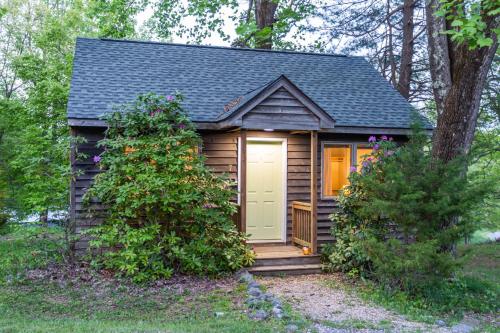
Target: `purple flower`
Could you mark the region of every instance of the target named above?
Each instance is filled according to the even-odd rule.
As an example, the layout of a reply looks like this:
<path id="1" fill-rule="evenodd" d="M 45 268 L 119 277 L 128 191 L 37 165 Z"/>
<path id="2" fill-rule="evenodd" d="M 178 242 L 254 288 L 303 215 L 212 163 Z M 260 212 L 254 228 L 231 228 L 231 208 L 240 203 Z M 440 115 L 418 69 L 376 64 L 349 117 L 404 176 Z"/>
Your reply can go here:
<path id="1" fill-rule="evenodd" d="M 368 167 L 370 163 L 366 160 L 362 162 L 362 167 L 364 168 Z"/>
<path id="2" fill-rule="evenodd" d="M 394 153 L 394 151 L 390 150 L 386 151 L 385 150 L 384 155 L 385 157 L 392 156 Z"/>
<path id="3" fill-rule="evenodd" d="M 93 159 L 94 163 L 99 163 L 101 161 L 101 157 L 99 156 L 94 156 Z"/>
<path id="4" fill-rule="evenodd" d="M 380 147 L 380 145 L 379 144 L 375 144 L 373 147 L 373 151 L 374 149 L 375 151 L 379 149 Z"/>
<path id="5" fill-rule="evenodd" d="M 384 136 L 381 136 L 381 140 L 385 141 L 389 139 L 388 138 L 386 135 L 382 135 Z"/>
<path id="6" fill-rule="evenodd" d="M 353 173 L 357 171 L 356 167 L 352 166 L 350 168 L 350 172 Z"/>
<path id="7" fill-rule="evenodd" d="M 168 102 L 169 100 L 169 102 L 174 100 L 174 96 L 170 95 L 167 95 L 166 98 Z"/>
<path id="8" fill-rule="evenodd" d="M 186 125 L 181 123 L 181 124 L 178 125 L 179 129 L 185 129 L 186 127 Z"/>
<path id="9" fill-rule="evenodd" d="M 376 142 L 376 137 L 372 135 L 372 136 L 369 137 L 368 142 L 372 143 L 375 142 Z"/>

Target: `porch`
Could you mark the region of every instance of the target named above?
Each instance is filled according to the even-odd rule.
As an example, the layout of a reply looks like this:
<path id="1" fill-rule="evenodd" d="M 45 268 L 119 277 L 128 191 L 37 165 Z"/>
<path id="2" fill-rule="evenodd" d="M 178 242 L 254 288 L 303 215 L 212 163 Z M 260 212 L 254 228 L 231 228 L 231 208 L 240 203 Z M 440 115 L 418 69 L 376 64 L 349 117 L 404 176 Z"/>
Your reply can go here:
<path id="1" fill-rule="evenodd" d="M 252 247 L 256 255 L 256 260 L 253 266 L 249 268 L 249 272 L 258 275 L 289 275 L 312 274 L 321 273 L 320 255 L 316 254 L 305 255 L 300 247 L 292 245 L 279 245 L 253 244 Z"/>

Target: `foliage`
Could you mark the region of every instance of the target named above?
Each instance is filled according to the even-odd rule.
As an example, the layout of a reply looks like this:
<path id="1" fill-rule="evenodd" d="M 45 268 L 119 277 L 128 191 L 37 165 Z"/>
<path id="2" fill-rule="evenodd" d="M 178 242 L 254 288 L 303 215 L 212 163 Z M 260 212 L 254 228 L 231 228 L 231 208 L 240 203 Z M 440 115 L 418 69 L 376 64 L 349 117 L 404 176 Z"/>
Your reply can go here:
<path id="1" fill-rule="evenodd" d="M 450 22 L 450 29 L 444 32 L 450 35 L 452 40 L 460 44 L 464 42 L 468 44 L 470 49 L 474 49 L 478 48 L 491 46 L 494 42 L 493 36 L 487 33 L 487 25 L 486 20 L 493 20 L 500 15 L 500 6 L 497 0 L 488 0 L 484 1 L 470 0 L 466 1 L 458 0 L 440 0 L 441 6 L 436 12 L 436 15 L 444 17 Z M 500 32 L 500 28 L 497 27 L 492 29 L 492 33 L 497 36 Z"/>
<path id="2" fill-rule="evenodd" d="M 0 332 L 7 332 L 115 332 L 135 332 L 154 331 L 183 332 L 270 332 L 283 331 L 285 324 L 272 320 L 260 322 L 249 319 L 240 300 L 244 297 L 244 290 L 233 285 L 231 280 L 220 283 L 203 279 L 180 277 L 167 285 L 136 286 L 119 279 L 113 279 L 82 266 L 46 265 L 51 262 L 58 262 L 60 258 L 57 251 L 61 234 L 60 229 L 18 226 L 8 235 L 0 239 Z M 215 317 L 213 312 L 222 312 L 223 316 Z M 26 276 L 20 273 L 35 269 Z"/>
<path id="3" fill-rule="evenodd" d="M 174 34 L 200 44 L 205 39 L 214 35 L 219 36 L 225 41 L 230 41 L 232 37 L 225 27 L 230 24 L 234 24 L 237 37 L 232 41 L 232 45 L 247 47 L 255 47 L 265 40 L 271 38 L 274 48 L 281 49 L 295 48 L 298 41 L 302 40 L 304 32 L 309 28 L 305 18 L 313 16 L 322 1 L 300 0 L 286 1 L 270 0 L 278 4 L 274 17 L 274 22 L 271 27 L 258 28 L 255 16 L 255 8 L 257 1 L 244 2 L 233 0 L 189 1 L 174 0 L 176 1 L 160 1 L 156 3 L 153 16 L 149 24 L 153 31 L 162 38 L 171 38 Z"/>
<path id="4" fill-rule="evenodd" d="M 50 263 L 59 262 L 62 258 L 60 249 L 62 244 L 62 231 L 58 228 L 50 228 L 36 227 L 25 225 L 10 225 L 6 235 L 0 237 L 0 284 L 17 280 L 22 279 L 25 272 L 30 269 L 41 268 L 45 267 Z"/>
<path id="5" fill-rule="evenodd" d="M 464 265 L 453 278 L 430 285 L 418 295 L 412 295 L 399 291 L 388 291 L 370 282 L 358 289 L 364 297 L 416 319 L 427 319 L 431 316 L 445 314 L 459 317 L 466 312 L 489 313 L 498 311 L 499 307 L 500 288 L 498 282 L 498 259 L 498 243 L 491 243 L 465 246 L 459 246 L 460 253 L 464 256 Z"/>
<path id="6" fill-rule="evenodd" d="M 334 223 L 332 234 L 341 241 L 329 249 L 327 266 L 331 269 L 359 273 L 373 278 L 390 290 L 404 290 L 413 293 L 423 292 L 430 284 L 440 282 L 449 277 L 456 271 L 460 263 L 445 249 L 471 233 L 474 229 L 472 222 L 471 213 L 488 192 L 490 187 L 483 182 L 472 182 L 463 176 L 462 161 L 458 160 L 444 165 L 433 160 L 427 147 L 427 136 L 416 127 L 409 142 L 398 148 L 394 142 L 382 136 L 378 141 L 374 136 L 370 138 L 373 151 L 363 162 L 361 172 L 352 171 L 349 178 L 350 182 L 343 192 L 340 199 L 340 212 L 332 215 Z M 446 224 L 451 216 L 461 216 L 458 222 L 451 226 Z"/>
<path id="7" fill-rule="evenodd" d="M 72 0 L 68 1 L 10 0 L 2 4 L 0 22 L 0 191 L 4 196 L 3 201 L 6 208 L 18 219 L 34 214 L 46 216 L 49 211 L 59 211 L 68 209 L 70 170 L 69 155 L 70 135 L 66 117 L 66 109 L 69 92 L 75 41 L 77 36 L 98 36 L 125 37 L 134 35 L 134 16 L 141 7 L 141 1 L 129 6 L 129 1 Z"/>
<path id="8" fill-rule="evenodd" d="M 136 0 L 132 1 L 126 0 L 113 0 L 109 1 L 97 0 L 90 0 L 88 3 L 88 9 L 87 14 L 95 23 L 99 32 L 99 37 L 116 38 L 124 38 L 134 36 L 136 32 L 135 27 L 137 23 L 135 17 L 138 13 L 144 10 L 149 1 L 147 0 Z"/>
<path id="9" fill-rule="evenodd" d="M 107 119 L 110 126 L 105 137 L 99 144 L 106 149 L 101 156 L 95 156 L 93 160 L 107 171 L 98 175 L 85 197 L 89 205 L 95 196 L 108 208 L 109 215 L 102 226 L 96 228 L 92 233 L 98 238 L 92 242 L 92 246 L 111 248 L 115 250 L 106 252 L 100 258 L 106 267 L 116 270 L 138 282 L 170 276 L 174 269 L 187 273 L 215 275 L 236 270 L 252 261 L 252 255 L 244 243 L 244 237 L 237 232 L 230 218 L 236 207 L 231 203 L 234 193 L 231 189 L 232 183 L 228 180 L 217 177 L 207 169 L 196 148 L 201 144 L 200 138 L 185 112 L 181 108 L 181 95 L 162 97 L 149 94 L 138 97 L 136 102 L 113 114 Z"/>

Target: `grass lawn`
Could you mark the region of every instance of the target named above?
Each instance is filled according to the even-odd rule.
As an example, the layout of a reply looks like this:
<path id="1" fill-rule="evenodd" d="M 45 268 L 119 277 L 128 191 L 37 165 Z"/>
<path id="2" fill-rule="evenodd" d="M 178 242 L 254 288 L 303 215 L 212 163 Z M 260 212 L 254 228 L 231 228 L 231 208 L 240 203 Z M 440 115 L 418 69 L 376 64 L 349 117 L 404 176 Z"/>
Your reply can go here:
<path id="1" fill-rule="evenodd" d="M 126 282 L 96 274 L 87 269 L 84 274 L 77 274 L 69 270 L 60 272 L 51 262 L 59 261 L 61 257 L 56 250 L 62 233 L 54 229 L 49 231 L 41 228 L 21 228 L 0 237 L 0 332 L 259 332 L 270 332 L 283 331 L 284 322 L 271 320 L 260 322 L 253 321 L 247 318 L 244 301 L 244 289 L 232 279 L 223 279 L 214 281 L 200 280 L 201 288 L 194 278 L 187 278 L 188 284 L 178 283 L 141 287 Z M 31 271 L 28 275 L 25 268 L 34 269 L 48 265 L 48 269 Z M 68 275 L 64 279 L 59 275 Z"/>

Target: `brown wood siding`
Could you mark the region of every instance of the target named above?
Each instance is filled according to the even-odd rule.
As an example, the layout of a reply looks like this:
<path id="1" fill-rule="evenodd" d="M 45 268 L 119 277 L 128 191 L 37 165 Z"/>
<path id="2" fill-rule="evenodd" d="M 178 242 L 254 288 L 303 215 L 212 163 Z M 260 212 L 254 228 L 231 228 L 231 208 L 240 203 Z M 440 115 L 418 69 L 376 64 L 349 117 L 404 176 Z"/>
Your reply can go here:
<path id="1" fill-rule="evenodd" d="M 239 133 L 205 132 L 201 134 L 203 142 L 202 149 L 202 153 L 206 159 L 205 163 L 215 174 L 227 174 L 232 180 L 237 181 L 238 165 L 238 139 Z"/>
<path id="2" fill-rule="evenodd" d="M 103 150 L 96 147 L 97 142 L 103 138 L 103 130 L 98 128 L 72 128 L 73 135 L 85 138 L 86 142 L 72 148 L 72 168 L 76 175 L 71 184 L 71 213 L 77 236 L 84 230 L 100 223 L 105 213 L 105 209 L 97 203 L 93 206 L 97 213 L 97 218 L 89 218 L 87 211 L 82 205 L 82 199 L 85 192 L 91 185 L 94 177 L 101 172 L 92 160 L 93 156 L 100 154 Z M 292 134 L 288 132 L 281 132 L 247 131 L 247 137 L 287 138 L 287 241 L 291 241 L 292 215 L 291 205 L 292 201 L 310 202 L 310 168 L 310 134 L 306 132 L 301 134 Z M 238 139 L 240 132 L 225 132 L 205 131 L 200 133 L 203 140 L 202 152 L 206 158 L 206 165 L 218 174 L 226 174 L 236 182 L 238 178 Z M 368 135 L 326 134 L 318 134 L 317 171 L 318 193 L 317 224 L 317 237 L 318 245 L 333 241 L 333 237 L 330 234 L 331 222 L 328 216 L 334 212 L 338 203 L 332 199 L 323 199 L 321 193 L 321 142 L 367 142 Z M 75 249 L 82 250 L 87 247 L 88 240 L 82 238 L 76 242 Z M 88 155 L 83 159 L 76 159 L 77 153 Z M 395 137 L 396 142 L 403 139 Z"/>
<path id="3" fill-rule="evenodd" d="M 319 118 L 310 111 L 297 99 L 293 96 L 284 88 L 281 88 L 267 98 L 249 112 L 243 116 L 243 128 L 250 128 L 294 129 L 299 130 L 314 129 L 318 129 L 319 123 Z"/>
<path id="4" fill-rule="evenodd" d="M 83 196 L 92 183 L 95 176 L 101 171 L 93 161 L 93 157 L 102 153 L 102 148 L 97 148 L 97 142 L 104 137 L 104 131 L 100 128 L 89 128 L 82 127 L 78 128 L 72 128 L 72 135 L 84 138 L 86 142 L 78 144 L 72 147 L 71 157 L 71 165 L 74 176 L 71 183 L 71 215 L 74 227 L 74 231 L 77 236 L 80 236 L 75 243 L 74 247 L 77 252 L 82 252 L 88 247 L 88 238 L 82 236 L 82 232 L 92 226 L 100 224 L 105 214 L 105 210 L 103 206 L 98 203 L 91 204 L 91 208 L 95 211 L 94 217 L 90 218 L 87 208 L 83 206 Z M 82 157 L 83 153 L 87 157 Z"/>

